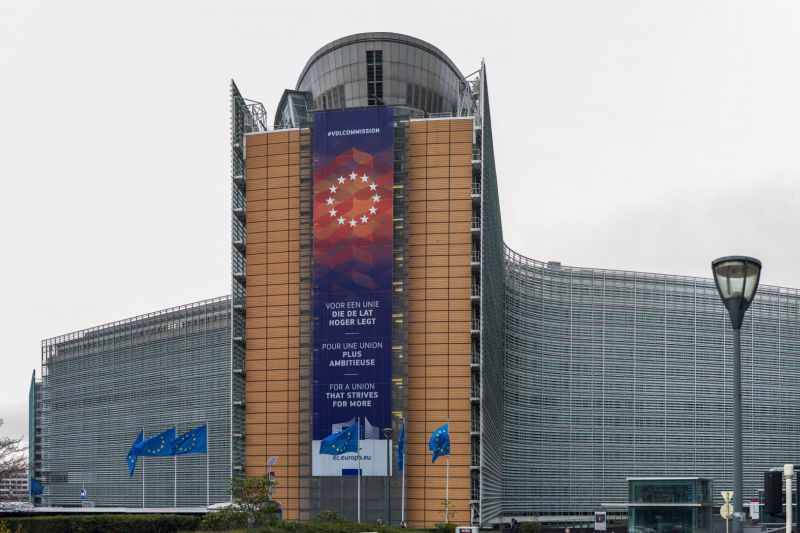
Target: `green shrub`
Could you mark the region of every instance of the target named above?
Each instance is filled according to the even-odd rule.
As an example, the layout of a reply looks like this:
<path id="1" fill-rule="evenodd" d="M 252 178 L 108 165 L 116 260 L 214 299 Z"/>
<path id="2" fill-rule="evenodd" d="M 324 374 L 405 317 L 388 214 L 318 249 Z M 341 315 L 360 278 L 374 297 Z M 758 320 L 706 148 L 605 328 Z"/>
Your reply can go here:
<path id="1" fill-rule="evenodd" d="M 434 532 L 437 533 L 455 533 L 456 524 L 448 522 L 449 523 L 437 523 Z"/>
<path id="2" fill-rule="evenodd" d="M 19 526 L 14 530 L 10 529 L 10 528 L 4 521 L 0 520 L 0 533 L 15 533 L 19 531 Z"/>
<path id="3" fill-rule="evenodd" d="M 197 529 L 200 523 L 200 517 L 185 515 L 145 515 L 123 514 L 100 514 L 96 515 L 64 515 L 3 518 L 2 522 L 12 531 L 23 533 L 175 533 L 179 531 L 192 531 Z"/>
<path id="4" fill-rule="evenodd" d="M 217 511 L 207 513 L 202 519 L 200 523 L 199 528 L 204 531 L 228 531 L 247 527 L 247 514 L 243 512 L 230 507 L 226 507 Z"/>
<path id="5" fill-rule="evenodd" d="M 540 523 L 536 520 L 530 521 L 520 522 L 520 527 L 519 529 L 520 533 L 540 533 Z"/>
<path id="6" fill-rule="evenodd" d="M 309 522 L 304 522 L 276 521 L 271 524 L 257 529 L 258 533 L 358 533 L 366 531 L 376 531 L 380 533 L 414 533 L 419 530 L 407 529 L 402 529 L 396 526 L 392 526 L 378 525 L 374 523 L 358 523 L 346 521 L 322 521 L 317 519 Z"/>
<path id="7" fill-rule="evenodd" d="M 346 520 L 344 515 L 340 511 L 336 510 L 326 510 L 319 513 L 316 520 L 322 522 L 345 522 Z"/>

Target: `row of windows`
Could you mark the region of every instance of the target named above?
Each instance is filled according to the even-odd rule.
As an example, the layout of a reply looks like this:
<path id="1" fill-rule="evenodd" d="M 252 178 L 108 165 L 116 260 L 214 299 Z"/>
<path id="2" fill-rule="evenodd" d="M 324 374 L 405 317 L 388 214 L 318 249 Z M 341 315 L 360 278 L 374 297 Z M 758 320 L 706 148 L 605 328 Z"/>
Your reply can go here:
<path id="1" fill-rule="evenodd" d="M 504 494 L 505 513 L 521 505 L 527 510 L 547 510 L 548 502 L 560 502 L 562 510 L 570 508 L 568 502 L 625 500 L 627 475 L 710 475 L 718 486 L 730 485 L 730 455 L 731 407 L 725 400 L 731 393 L 731 335 L 726 313 L 710 280 L 567 268 L 558 269 L 508 253 L 506 266 L 505 319 L 505 399 L 503 412 Z M 745 498 L 757 497 L 763 470 L 782 463 L 781 456 L 800 452 L 800 426 L 795 420 L 800 397 L 796 384 L 800 379 L 800 294 L 771 287 L 761 287 L 742 330 L 743 361 Z"/>

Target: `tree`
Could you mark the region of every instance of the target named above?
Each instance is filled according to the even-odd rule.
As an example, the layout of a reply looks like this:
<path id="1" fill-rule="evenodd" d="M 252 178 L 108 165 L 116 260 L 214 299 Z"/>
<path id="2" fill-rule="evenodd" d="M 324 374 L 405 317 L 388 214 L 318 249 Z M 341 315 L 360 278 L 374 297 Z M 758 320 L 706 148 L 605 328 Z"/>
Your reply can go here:
<path id="1" fill-rule="evenodd" d="M 25 453 L 27 447 L 22 444 L 22 438 L 0 437 L 0 481 L 13 476 L 13 475 L 26 472 L 27 467 L 27 457 Z M 0 427 L 3 423 L 3 419 L 0 418 Z"/>
<path id="2" fill-rule="evenodd" d="M 271 494 L 273 485 L 277 483 L 267 475 L 262 476 L 252 477 L 234 476 L 231 481 L 231 490 L 235 507 L 247 515 L 248 528 L 252 528 L 257 522 L 264 522 L 276 516 L 278 507 L 272 502 Z"/>

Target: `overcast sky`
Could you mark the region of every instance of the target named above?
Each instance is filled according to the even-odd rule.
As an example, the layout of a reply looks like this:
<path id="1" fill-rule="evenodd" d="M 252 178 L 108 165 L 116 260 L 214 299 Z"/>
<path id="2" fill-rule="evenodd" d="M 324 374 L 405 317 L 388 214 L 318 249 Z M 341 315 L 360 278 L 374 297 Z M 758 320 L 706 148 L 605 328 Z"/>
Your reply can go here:
<path id="1" fill-rule="evenodd" d="M 711 258 L 740 253 L 759 257 L 764 263 L 763 283 L 800 288 L 800 68 L 800 2 L 664 1 L 386 2 L 26 2 L 0 2 L 0 292 L 5 300 L 0 310 L 0 417 L 6 420 L 0 435 L 27 435 L 27 397 L 31 370 L 39 372 L 41 339 L 155 310 L 230 292 L 229 80 L 233 77 L 246 97 L 264 102 L 271 119 L 282 90 L 294 87 L 302 66 L 316 49 L 341 36 L 370 30 L 411 34 L 438 46 L 467 74 L 487 64 L 505 240 L 513 249 L 529 257 L 572 265 L 708 276 Z"/>

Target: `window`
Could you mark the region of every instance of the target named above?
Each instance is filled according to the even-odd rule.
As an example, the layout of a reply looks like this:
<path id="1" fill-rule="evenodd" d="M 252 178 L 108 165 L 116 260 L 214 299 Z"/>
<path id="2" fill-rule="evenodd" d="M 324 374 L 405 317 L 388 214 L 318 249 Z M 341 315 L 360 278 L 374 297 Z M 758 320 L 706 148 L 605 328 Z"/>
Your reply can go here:
<path id="1" fill-rule="evenodd" d="M 366 52 L 367 56 L 367 87 L 368 105 L 372 106 L 377 105 L 385 105 L 383 99 L 383 73 L 382 50 L 370 50 Z"/>

